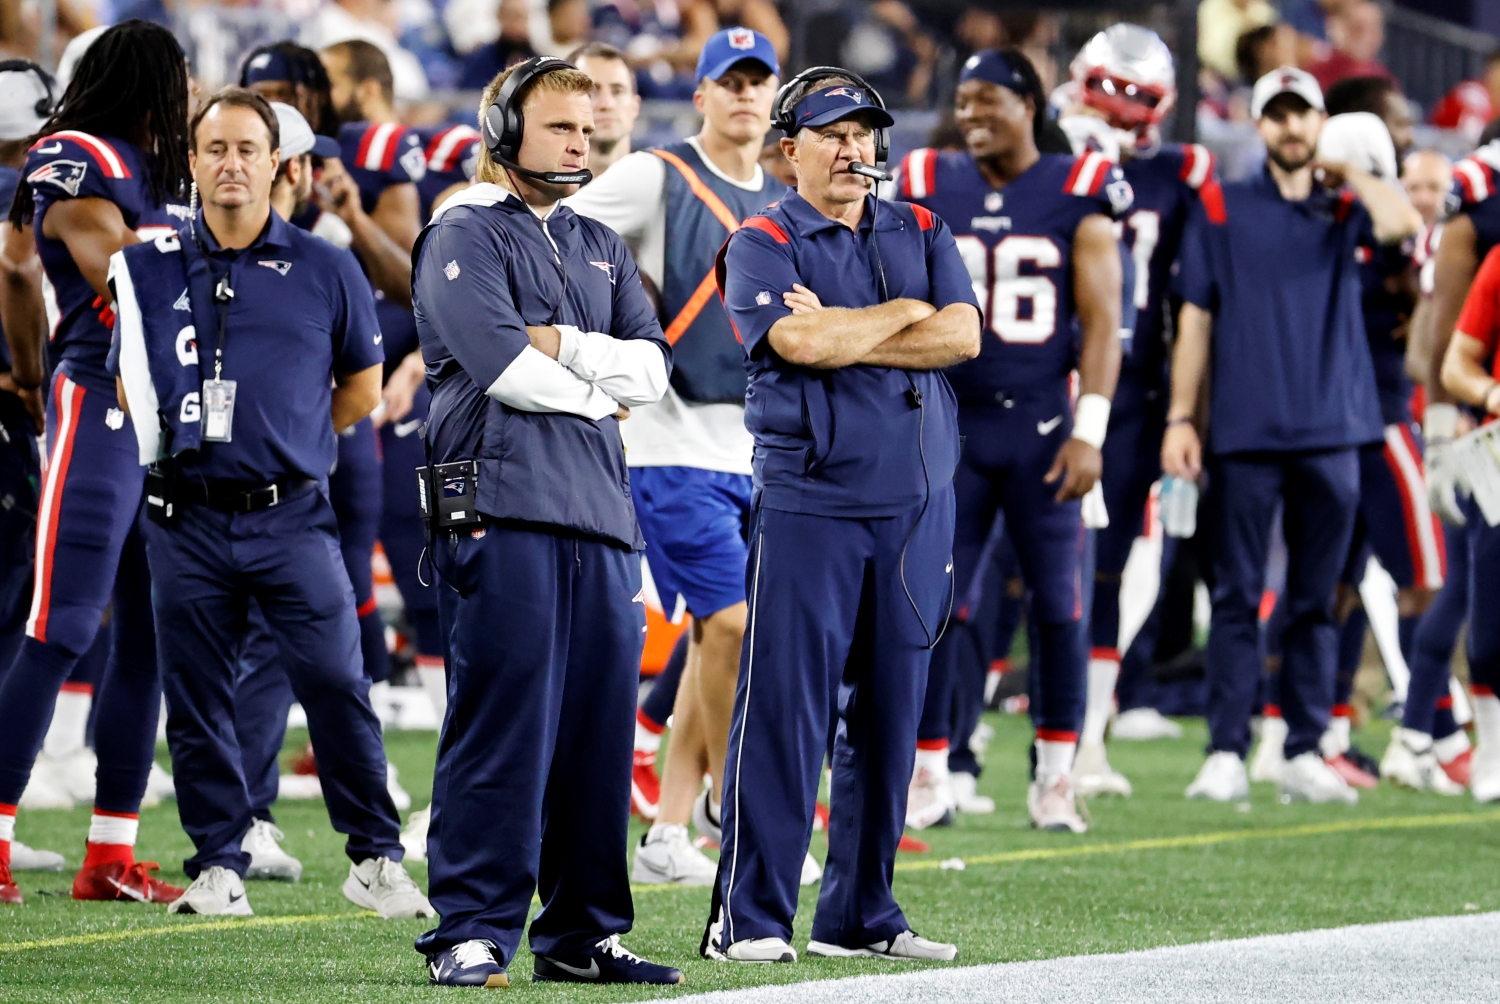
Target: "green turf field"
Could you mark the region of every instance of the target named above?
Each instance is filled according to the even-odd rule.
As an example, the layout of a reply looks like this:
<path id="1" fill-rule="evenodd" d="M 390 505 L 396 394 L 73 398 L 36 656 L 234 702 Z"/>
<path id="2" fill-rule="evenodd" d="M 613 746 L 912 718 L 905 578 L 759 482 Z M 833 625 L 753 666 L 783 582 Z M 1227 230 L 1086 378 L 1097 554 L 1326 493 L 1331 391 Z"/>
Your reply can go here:
<path id="1" fill-rule="evenodd" d="M 1195 721 L 1184 740 L 1111 744 L 1111 761 L 1136 784 L 1131 800 L 1094 802 L 1092 831 L 1084 836 L 1036 833 L 1027 828 L 1023 794 L 1028 727 L 1021 717 L 990 716 L 997 733 L 981 789 L 999 800 L 999 812 L 921 834 L 934 847 L 929 855 L 902 855 L 895 889 L 919 933 L 959 943 L 961 963 L 1033 959 L 1500 908 L 1500 812 L 1469 801 L 1381 788 L 1355 808 L 1277 805 L 1271 787 L 1257 784 L 1249 810 L 1185 801 L 1181 794 L 1200 761 L 1205 732 Z M 72 874 L 20 873 L 25 906 L 0 909 L 0 1001 L 132 1002 L 179 1001 L 412 1001 L 432 998 L 421 959 L 410 946 L 427 921 L 385 922 L 357 910 L 338 892 L 349 865 L 319 803 L 288 804 L 277 811 L 288 849 L 307 865 L 302 884 L 250 884 L 255 919 L 168 918 L 161 906 L 74 903 L 66 895 Z M 532 985 L 525 949 L 511 965 L 512 993 L 540 1000 L 615 1001 L 749 985 L 891 971 L 889 962 L 806 960 L 792 966 L 730 966 L 702 962 L 696 952 L 709 899 L 708 890 L 650 889 L 637 892 L 637 928 L 624 942 L 642 955 L 684 968 L 688 983 L 682 990 L 643 991 Z M 62 850 L 75 867 L 81 854 L 89 810 L 22 813 L 17 835 L 30 845 Z M 165 877 L 185 883 L 179 869 L 190 848 L 170 803 L 143 813 L 138 855 L 162 861 Z M 391 733 L 387 746 L 418 806 L 425 805 L 435 738 L 432 733 Z M 1356 735 L 1356 742 L 1378 757 L 1388 728 L 1381 722 Z M 802 947 L 816 890 L 804 894 L 796 938 Z M 952 857 L 967 859 L 963 871 L 938 866 Z M 827 843 L 815 833 L 812 850 L 821 857 Z M 300 748 L 306 733 L 289 736 L 289 746 Z"/>

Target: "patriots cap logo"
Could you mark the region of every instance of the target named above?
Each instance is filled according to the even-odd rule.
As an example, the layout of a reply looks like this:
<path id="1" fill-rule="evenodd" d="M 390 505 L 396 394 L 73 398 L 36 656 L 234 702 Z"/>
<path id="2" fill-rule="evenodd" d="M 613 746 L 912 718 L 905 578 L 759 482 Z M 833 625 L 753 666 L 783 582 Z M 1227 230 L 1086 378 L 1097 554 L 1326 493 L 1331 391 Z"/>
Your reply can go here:
<path id="1" fill-rule="evenodd" d="M 738 50 L 749 50 L 755 47 L 755 34 L 752 30 L 744 28 L 734 28 L 729 31 L 727 41 L 731 48 Z"/>
<path id="2" fill-rule="evenodd" d="M 49 184 L 61 189 L 71 196 L 77 197 L 89 166 L 84 162 L 69 160 L 55 160 L 41 166 L 27 176 L 27 184 Z"/>
<path id="3" fill-rule="evenodd" d="M 1299 81 L 1298 77 L 1290 73 L 1284 73 L 1280 80 L 1280 85 L 1284 88 L 1288 88 L 1295 87 Z"/>
<path id="4" fill-rule="evenodd" d="M 863 93 L 853 88 L 841 86 L 825 92 L 825 97 L 847 97 L 857 103 L 863 102 L 864 98 Z"/>

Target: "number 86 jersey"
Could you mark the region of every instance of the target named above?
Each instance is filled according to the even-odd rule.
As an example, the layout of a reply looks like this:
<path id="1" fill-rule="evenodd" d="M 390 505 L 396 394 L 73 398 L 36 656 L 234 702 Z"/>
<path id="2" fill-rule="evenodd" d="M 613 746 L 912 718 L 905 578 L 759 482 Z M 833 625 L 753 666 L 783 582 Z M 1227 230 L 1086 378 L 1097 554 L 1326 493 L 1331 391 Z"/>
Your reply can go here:
<path id="1" fill-rule="evenodd" d="M 1071 254 L 1074 236 L 1082 219 L 1098 213 L 1117 220 L 1127 213 L 1133 201 L 1132 188 L 1117 165 L 1093 151 L 1082 156 L 1047 154 L 1002 189 L 993 189 L 968 153 L 917 149 L 903 159 L 896 179 L 898 197 L 929 209 L 949 224 L 967 268 L 983 315 L 982 348 L 978 357 L 945 371 L 961 404 L 993 403 L 1019 391 L 1032 391 L 1067 379 L 1076 362 L 1077 344 Z"/>

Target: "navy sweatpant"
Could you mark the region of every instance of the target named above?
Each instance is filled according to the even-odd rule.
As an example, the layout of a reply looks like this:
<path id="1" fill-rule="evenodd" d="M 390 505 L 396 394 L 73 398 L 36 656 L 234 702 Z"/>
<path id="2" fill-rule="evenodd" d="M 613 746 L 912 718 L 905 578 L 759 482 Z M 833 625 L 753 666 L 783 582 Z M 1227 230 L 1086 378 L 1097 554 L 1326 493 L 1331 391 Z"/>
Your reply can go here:
<path id="1" fill-rule="evenodd" d="M 449 704 L 438 751 L 429 834 L 429 896 L 442 921 L 416 941 L 418 950 L 429 954 L 471 939 L 489 939 L 505 963 L 514 957 L 534 892 L 543 906 L 529 927 L 529 946 L 537 954 L 566 955 L 633 926 L 633 907 L 626 860 L 635 703 L 645 624 L 639 555 L 593 540 L 492 522 L 472 532 L 451 534 L 438 544 L 439 603 L 449 643 Z"/>
<path id="2" fill-rule="evenodd" d="M 248 613 L 248 630 L 238 658 L 235 691 L 235 731 L 252 812 L 255 818 L 274 821 L 271 809 L 279 794 L 279 756 L 284 745 L 288 712 L 296 699 L 280 659 L 280 652 L 257 603 L 251 599 Z"/>
<path id="3" fill-rule="evenodd" d="M 810 842 L 815 802 L 831 728 L 834 734 L 828 854 L 812 935 L 817 940 L 856 947 L 891 938 L 909 927 L 891 890 L 896 848 L 902 832 L 932 638 L 941 627 L 952 597 L 953 492 L 948 486 L 934 492 L 928 505 L 888 519 L 845 519 L 759 509 L 754 517 L 748 573 L 749 611 L 728 748 L 722 818 L 723 839 L 715 898 L 723 923 L 722 943 L 766 937 L 791 938 L 803 858 Z"/>
<path id="4" fill-rule="evenodd" d="M 423 584 L 419 568 L 427 541 L 425 527 L 421 519 L 414 470 L 427 464 L 421 429 L 428 413 L 430 394 L 424 385 L 418 389 L 411 412 L 401 420 L 387 423 L 379 430 L 383 495 L 379 527 L 380 540 L 390 565 L 392 577 L 402 598 L 418 655 L 430 659 L 444 659 L 443 639 L 439 621 L 437 589 L 432 583 Z"/>
<path id="5" fill-rule="evenodd" d="M 40 464 L 36 441 L 37 432 L 19 397 L 0 391 L 0 681 L 4 678 L 20 645 L 31 602 L 35 554 L 35 537 L 40 485 Z"/>
<path id="6" fill-rule="evenodd" d="M 189 504 L 171 529 L 147 522 L 147 549 L 158 586 L 152 591 L 168 707 L 167 733 L 174 767 L 180 818 L 198 852 L 183 864 L 189 877 L 210 866 L 228 867 L 243 875 L 250 861 L 239 845 L 253 815 L 236 736 L 234 711 L 238 658 L 247 633 L 250 600 L 259 604 L 296 697 L 306 710 L 324 794 L 335 829 L 347 835 L 346 852 L 353 862 L 380 855 L 401 860 L 398 817 L 386 788 L 386 765 L 379 722 L 368 701 L 369 681 L 363 671 L 353 593 L 341 557 L 333 508 L 319 490 L 306 490 L 260 512 L 233 515 Z"/>
<path id="7" fill-rule="evenodd" d="M 964 439 L 963 454 L 954 479 L 956 518 L 953 551 L 955 582 L 970 583 L 997 513 L 1004 514 L 1005 527 L 1031 598 L 1031 618 L 1039 638 L 1039 651 L 1033 652 L 1031 677 L 1040 695 L 1030 712 L 1043 738 L 1072 742 L 1083 721 L 1086 680 L 1086 653 L 1081 621 L 1083 610 L 1080 565 L 1084 540 L 1079 501 L 1056 502 L 1057 486 L 1043 481 L 1058 451 L 1071 435 L 1072 412 L 1065 384 L 1023 396 L 1007 397 L 1001 406 L 960 408 L 959 427 Z M 945 670 L 958 662 L 946 648 L 960 643 L 957 635 L 949 633 L 934 651 L 919 739 L 950 739 L 953 724 L 949 712 L 953 682 Z"/>
<path id="8" fill-rule="evenodd" d="M 1448 696 L 1452 659 L 1460 631 L 1468 616 L 1469 562 L 1467 528 L 1443 524 L 1444 550 L 1447 560 L 1447 571 L 1443 586 L 1418 623 L 1409 664 L 1411 674 L 1402 722 L 1405 728 L 1441 737 L 1437 729 L 1437 703 Z"/>
<path id="9" fill-rule="evenodd" d="M 59 690 L 98 634 L 106 607 L 113 601 L 117 629 L 112 635 L 112 654 L 99 690 L 99 702 L 112 701 L 96 738 L 100 762 L 96 807 L 123 813 L 138 812 L 154 750 L 160 688 L 149 607 L 150 578 L 136 539 L 144 478 L 132 425 L 120 410 L 114 393 L 88 388 L 59 372 L 53 382 L 47 410 L 48 465 L 38 511 L 35 581 L 25 624 L 25 637 L 0 688 L 6 727 L 0 730 L 0 803 L 16 804 L 25 787 L 49 725 Z"/>
<path id="10" fill-rule="evenodd" d="M 1250 741 L 1249 727 L 1261 679 L 1259 607 L 1265 584 L 1271 532 L 1278 501 L 1283 504 L 1283 530 L 1289 557 L 1284 595 L 1287 625 L 1283 634 L 1279 702 L 1289 730 L 1285 750 L 1288 759 L 1314 749 L 1327 726 L 1333 695 L 1337 632 L 1333 617 L 1335 590 L 1347 559 L 1359 498 L 1359 458 L 1357 448 L 1299 453 L 1239 454 L 1211 457 L 1209 467 L 1212 489 L 1209 511 L 1213 526 L 1213 606 L 1207 655 L 1209 690 L 1208 718 L 1212 750 L 1246 755 Z"/>

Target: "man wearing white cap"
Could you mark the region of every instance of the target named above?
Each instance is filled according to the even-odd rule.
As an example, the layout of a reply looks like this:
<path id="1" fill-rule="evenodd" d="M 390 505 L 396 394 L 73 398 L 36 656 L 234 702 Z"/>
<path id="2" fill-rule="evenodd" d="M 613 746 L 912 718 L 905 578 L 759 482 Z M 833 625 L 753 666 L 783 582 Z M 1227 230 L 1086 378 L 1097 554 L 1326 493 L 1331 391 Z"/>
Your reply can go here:
<path id="1" fill-rule="evenodd" d="M 1199 392 L 1212 360 L 1207 513 L 1213 544 L 1213 608 L 1208 649 L 1210 754 L 1187 795 L 1233 802 L 1249 797 L 1244 762 L 1261 675 L 1258 614 L 1271 530 L 1279 500 L 1289 557 L 1280 692 L 1271 696 L 1287 725 L 1282 794 L 1292 800 L 1355 802 L 1358 795 L 1325 763 L 1317 748 L 1333 703 L 1335 630 L 1332 602 L 1354 528 L 1359 492 L 1359 446 L 1382 441 L 1383 430 L 1361 307 L 1360 249 L 1397 242 L 1417 232 L 1422 220 L 1402 192 L 1352 164 L 1317 161 L 1315 150 L 1325 116 L 1322 92 L 1310 74 L 1286 66 L 1259 79 L 1252 92 L 1252 113 L 1269 155 L 1263 173 L 1204 194 L 1188 220 L 1180 261 L 1183 304 L 1178 327 L 1162 463 L 1167 474 L 1196 481 L 1204 469 L 1204 451 L 1195 422 Z"/>
<path id="2" fill-rule="evenodd" d="M 290 105 L 273 101 L 271 105 L 279 124 L 281 160 L 271 193 L 272 207 L 286 220 L 304 212 L 312 199 L 313 188 L 312 154 L 327 158 L 339 157 L 340 149 L 338 141 L 330 137 L 315 134 L 304 116 Z"/>

